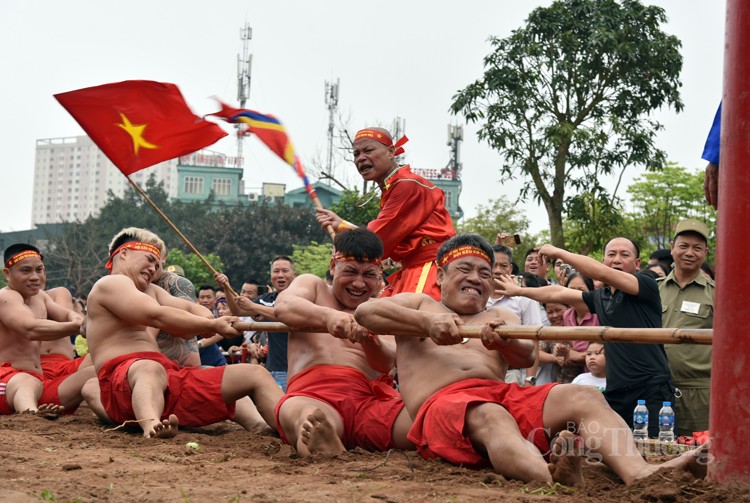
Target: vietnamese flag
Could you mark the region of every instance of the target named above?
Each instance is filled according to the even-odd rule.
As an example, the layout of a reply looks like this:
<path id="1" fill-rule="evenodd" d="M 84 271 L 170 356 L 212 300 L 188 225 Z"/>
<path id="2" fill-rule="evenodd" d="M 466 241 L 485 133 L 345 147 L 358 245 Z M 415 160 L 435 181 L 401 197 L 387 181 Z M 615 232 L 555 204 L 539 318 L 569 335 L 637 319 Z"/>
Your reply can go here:
<path id="1" fill-rule="evenodd" d="M 214 143 L 228 134 L 217 125 L 193 114 L 175 84 L 136 80 L 102 85 L 53 95 L 105 154 L 126 176 L 145 168 L 164 161 L 194 152 Z"/>

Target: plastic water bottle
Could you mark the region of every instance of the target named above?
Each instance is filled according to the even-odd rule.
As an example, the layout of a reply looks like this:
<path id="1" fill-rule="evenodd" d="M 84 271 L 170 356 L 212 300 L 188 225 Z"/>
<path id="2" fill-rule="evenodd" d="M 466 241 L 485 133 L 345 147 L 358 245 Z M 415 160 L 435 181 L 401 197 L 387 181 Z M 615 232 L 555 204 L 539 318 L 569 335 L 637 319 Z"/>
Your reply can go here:
<path id="1" fill-rule="evenodd" d="M 648 438 L 649 412 L 646 406 L 646 400 L 638 400 L 636 408 L 634 409 L 633 422 L 633 437 L 637 440 L 647 440 Z"/>
<path id="2" fill-rule="evenodd" d="M 674 434 L 674 425 L 675 417 L 674 412 L 669 401 L 665 401 L 659 412 L 659 436 L 658 438 L 660 442 L 674 442 L 675 439 Z"/>

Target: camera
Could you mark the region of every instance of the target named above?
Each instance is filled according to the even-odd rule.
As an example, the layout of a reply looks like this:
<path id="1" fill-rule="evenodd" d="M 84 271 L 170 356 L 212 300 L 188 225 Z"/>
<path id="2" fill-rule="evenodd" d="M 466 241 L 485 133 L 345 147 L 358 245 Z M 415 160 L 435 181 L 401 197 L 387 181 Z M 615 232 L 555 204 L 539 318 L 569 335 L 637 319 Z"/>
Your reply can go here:
<path id="1" fill-rule="evenodd" d="M 561 270 L 565 273 L 566 277 L 570 277 L 572 275 L 576 273 L 576 271 L 571 265 L 567 264 L 563 264 L 561 268 Z"/>

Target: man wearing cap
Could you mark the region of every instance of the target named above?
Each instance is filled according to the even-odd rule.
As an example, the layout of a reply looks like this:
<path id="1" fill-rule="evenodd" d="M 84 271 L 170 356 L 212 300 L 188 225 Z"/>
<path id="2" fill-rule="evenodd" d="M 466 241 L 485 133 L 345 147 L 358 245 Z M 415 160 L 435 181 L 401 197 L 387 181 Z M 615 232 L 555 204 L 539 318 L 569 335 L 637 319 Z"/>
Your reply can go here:
<path id="1" fill-rule="evenodd" d="M 602 262 L 546 244 L 539 249 L 539 253 L 553 260 L 561 259 L 581 273 L 593 279 L 601 281 L 607 286 L 593 291 L 583 292 L 556 285 L 534 288 L 522 288 L 510 277 L 503 277 L 495 289 L 505 295 L 524 295 L 542 303 L 559 302 L 575 308 L 577 312 L 589 312 L 596 314 L 601 325 L 624 328 L 662 328 L 662 309 L 658 286 L 652 276 L 640 272 L 640 249 L 633 240 L 623 237 L 616 237 L 606 243 Z M 662 344 L 644 344 L 625 342 L 609 342 L 607 346 L 607 385 L 605 396 L 610 406 L 632 427 L 633 413 L 637 400 L 644 399 L 652 417 L 657 417 L 663 401 L 672 401 L 673 389 L 665 350 Z M 658 433 L 658 422 L 652 420 L 649 424 L 649 436 L 656 437 Z"/>
<path id="2" fill-rule="evenodd" d="M 390 132 L 381 128 L 366 128 L 356 133 L 353 144 L 354 163 L 364 180 L 376 182 L 381 190 L 380 213 L 376 219 L 367 224 L 367 228 L 377 234 L 383 242 L 384 248 L 383 258 L 390 258 L 401 264 L 402 269 L 388 277 L 389 285 L 380 296 L 389 296 L 402 292 L 426 293 L 439 301 L 440 293 L 436 283 L 437 267 L 435 263 L 437 251 L 441 244 L 455 234 L 451 218 L 444 205 L 445 197 L 443 191 L 424 178 L 411 172 L 409 165 L 398 166 L 396 159 L 404 150 L 402 146 L 408 140 L 404 136 L 394 144 Z M 317 209 L 317 219 L 324 227 L 331 225 L 338 233 L 356 226 L 343 220 L 330 210 Z"/>
<path id="3" fill-rule="evenodd" d="M 708 251 L 708 228 L 702 221 L 687 219 L 679 222 L 670 246 L 674 262 L 674 268 L 666 278 L 658 280 L 663 313 L 662 318 L 664 328 L 713 328 L 714 297 L 715 283 L 701 274 L 701 264 L 705 261 Z M 672 344 L 665 347 L 674 384 L 679 390 L 674 401 L 677 429 L 678 435 L 691 435 L 695 432 L 709 430 L 710 383 L 712 350 L 710 345 Z"/>
<path id="4" fill-rule="evenodd" d="M 663 467 L 699 469 L 696 456 L 701 451 L 693 451 L 662 465 L 647 463 L 636 449 L 631 432 L 593 387 L 554 383 L 527 388 L 505 383 L 503 377 L 508 366 L 525 367 L 534 361 L 532 341 L 503 338 L 493 330 L 505 323 L 518 324 L 518 317 L 503 308 L 484 308 L 492 289 L 493 250 L 481 236 L 463 233 L 445 242 L 438 253 L 439 275 L 442 299 L 439 303 L 424 295 L 406 294 L 362 303 L 355 311 L 355 321 L 375 333 L 390 333 L 396 336 L 401 391 L 405 405 L 414 421 L 408 435 L 423 458 L 443 458 L 453 464 L 472 467 L 490 466 L 505 477 L 524 481 L 557 482 L 564 485 L 584 485 L 580 464 L 584 446 L 593 458 L 604 462 L 628 484 L 652 474 Z M 461 327 L 481 326 L 480 339 L 462 338 Z"/>
<path id="5" fill-rule="evenodd" d="M 44 379 L 40 356 L 40 341 L 49 341 L 68 337 L 79 331 L 83 319 L 81 315 L 56 303 L 43 289 L 46 281 L 46 271 L 39 250 L 31 245 L 20 243 L 9 246 L 5 251 L 3 272 L 8 285 L 0 290 L 0 414 L 4 415 L 16 412 L 28 412 L 55 417 L 64 411 L 73 412 L 81 401 L 81 389 L 86 380 L 94 376 L 93 368 L 52 379 Z"/>

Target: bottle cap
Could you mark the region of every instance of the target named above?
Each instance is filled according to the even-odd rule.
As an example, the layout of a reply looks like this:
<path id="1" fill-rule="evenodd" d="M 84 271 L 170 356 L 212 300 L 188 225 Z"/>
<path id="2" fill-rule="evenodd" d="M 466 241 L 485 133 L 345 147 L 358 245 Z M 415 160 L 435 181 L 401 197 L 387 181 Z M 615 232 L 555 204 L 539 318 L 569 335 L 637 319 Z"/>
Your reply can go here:
<path id="1" fill-rule="evenodd" d="M 640 405 L 645 405 L 646 403 L 646 401 L 644 400 L 637 400 L 637 404 Z"/>
<path id="2" fill-rule="evenodd" d="M 670 406 L 671 408 L 671 402 L 669 401 L 664 401 L 663 404 L 663 406 Z"/>

